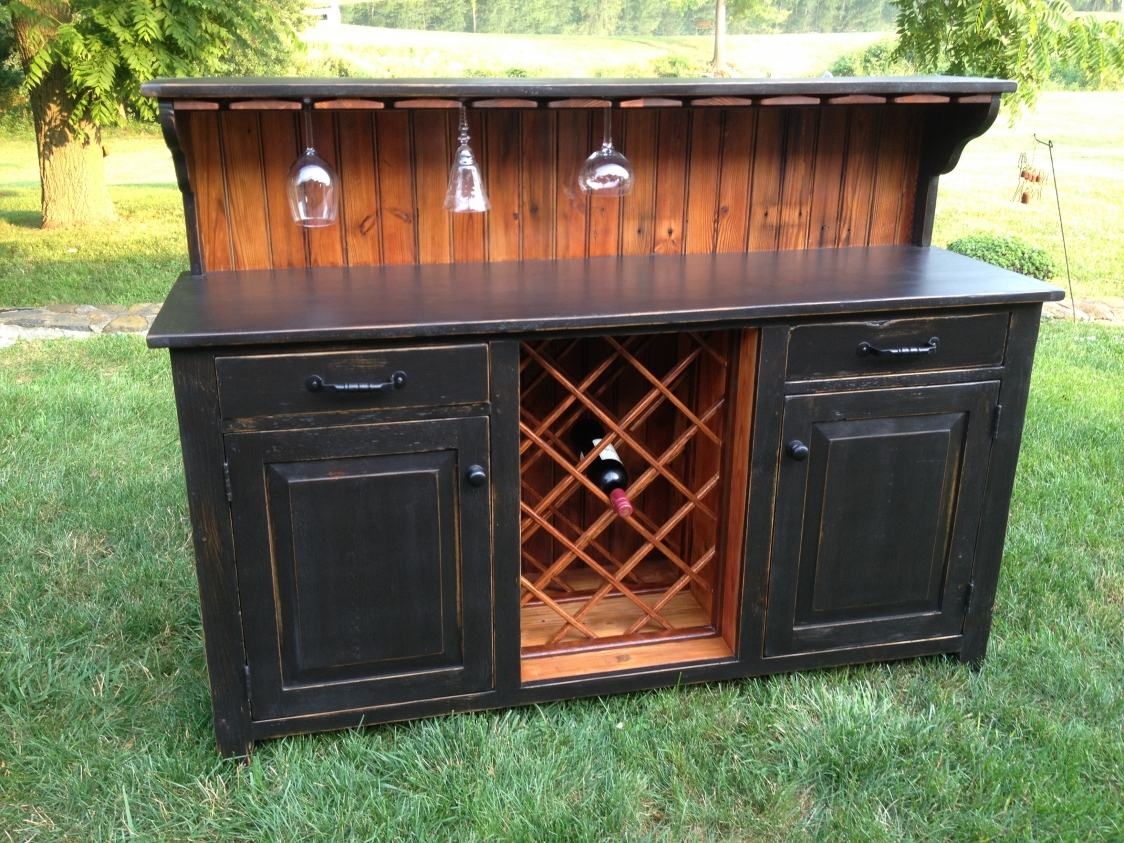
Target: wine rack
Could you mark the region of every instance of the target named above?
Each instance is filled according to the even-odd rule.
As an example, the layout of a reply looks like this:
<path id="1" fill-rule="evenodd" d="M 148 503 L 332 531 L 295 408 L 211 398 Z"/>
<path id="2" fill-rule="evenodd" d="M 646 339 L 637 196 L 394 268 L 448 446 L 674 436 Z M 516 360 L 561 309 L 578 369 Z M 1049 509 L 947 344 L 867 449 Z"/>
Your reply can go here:
<path id="1" fill-rule="evenodd" d="M 747 459 L 750 401 L 730 402 L 729 395 L 751 395 L 756 339 L 755 331 L 705 331 L 550 339 L 522 344 L 520 393 L 521 526 L 521 644 L 524 681 L 605 672 L 627 666 L 732 657 L 744 513 Z M 628 492 L 636 511 L 626 518 L 617 517 L 604 493 L 584 474 L 603 448 L 613 446 L 630 472 Z M 582 418 L 594 418 L 606 432 L 598 447 L 582 457 L 571 443 L 570 429 Z"/>

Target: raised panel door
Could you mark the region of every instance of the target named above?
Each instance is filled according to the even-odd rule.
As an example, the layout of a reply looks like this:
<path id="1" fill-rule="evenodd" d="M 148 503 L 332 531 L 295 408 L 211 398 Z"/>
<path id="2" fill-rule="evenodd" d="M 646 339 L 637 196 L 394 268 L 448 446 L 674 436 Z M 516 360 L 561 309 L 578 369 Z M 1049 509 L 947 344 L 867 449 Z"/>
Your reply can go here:
<path id="1" fill-rule="evenodd" d="M 487 691 L 492 685 L 490 519 L 487 488 L 467 481 L 471 465 L 487 472 L 488 426 L 484 417 L 228 435 L 227 440 L 236 556 L 247 654 L 252 717 L 259 720 Z"/>
<path id="2" fill-rule="evenodd" d="M 785 399 L 764 647 L 765 657 L 956 636 L 962 631 L 987 472 L 992 414 L 998 394 L 998 382 L 791 396 Z"/>

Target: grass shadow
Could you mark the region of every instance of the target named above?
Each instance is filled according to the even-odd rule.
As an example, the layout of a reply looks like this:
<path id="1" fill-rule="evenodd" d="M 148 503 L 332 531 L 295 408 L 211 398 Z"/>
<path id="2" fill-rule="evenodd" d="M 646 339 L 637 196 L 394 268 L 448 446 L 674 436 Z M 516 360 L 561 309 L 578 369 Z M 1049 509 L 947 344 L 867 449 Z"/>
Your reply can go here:
<path id="1" fill-rule="evenodd" d="M 30 229 L 42 229 L 42 214 L 38 211 L 12 210 L 10 211 L 0 211 L 0 219 L 15 227 Z"/>
<path id="2" fill-rule="evenodd" d="M 52 260 L 36 259 L 34 272 L 22 272 L 14 255 L 5 254 L 4 248 L 0 245 L 0 308 L 38 307 L 54 303 L 129 305 L 163 301 L 177 276 L 188 268 L 186 254 L 139 248 L 133 249 L 127 258 L 68 260 Z"/>

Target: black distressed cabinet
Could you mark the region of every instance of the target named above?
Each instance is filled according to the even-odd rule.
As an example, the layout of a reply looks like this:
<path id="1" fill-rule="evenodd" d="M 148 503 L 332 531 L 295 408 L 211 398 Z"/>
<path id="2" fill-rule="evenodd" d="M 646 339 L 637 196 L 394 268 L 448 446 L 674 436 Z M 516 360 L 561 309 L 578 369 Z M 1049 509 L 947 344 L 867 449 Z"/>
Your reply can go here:
<path id="1" fill-rule="evenodd" d="M 491 688 L 491 588 L 488 490 L 463 481 L 473 471 L 485 473 L 489 452 L 486 418 L 474 417 L 228 434 L 226 438 L 234 544 L 242 606 L 250 703 L 255 718 L 268 719 L 476 692 Z"/>
<path id="2" fill-rule="evenodd" d="M 945 653 L 978 663 L 988 640 L 1042 302 L 1062 297 L 1056 288 L 929 246 L 938 177 L 995 117 L 1007 81 L 940 78 L 926 79 L 525 81 L 175 80 L 153 83 L 184 197 L 191 270 L 177 279 L 147 339 L 171 353 L 216 736 L 223 754 L 247 754 L 255 740 L 319 730 L 791 670 Z M 339 225 L 304 231 L 289 219 L 284 175 L 301 148 L 300 108 L 310 108 L 328 159 L 341 172 Z M 584 196 L 570 177 L 598 133 L 604 108 L 611 108 L 637 179 L 629 197 Z M 460 105 L 465 104 L 493 206 L 489 214 L 449 215 L 441 205 Z M 628 470 L 633 512 L 619 517 L 587 471 L 610 445 Z M 604 430 L 589 454 L 573 433 L 590 421 Z"/>
<path id="3" fill-rule="evenodd" d="M 977 383 L 790 396 L 784 402 L 773 555 L 770 566 L 769 607 L 764 652 L 766 656 L 866 646 L 921 639 L 959 636 L 964 624 L 973 568 L 975 539 L 980 523 L 998 382 Z"/>

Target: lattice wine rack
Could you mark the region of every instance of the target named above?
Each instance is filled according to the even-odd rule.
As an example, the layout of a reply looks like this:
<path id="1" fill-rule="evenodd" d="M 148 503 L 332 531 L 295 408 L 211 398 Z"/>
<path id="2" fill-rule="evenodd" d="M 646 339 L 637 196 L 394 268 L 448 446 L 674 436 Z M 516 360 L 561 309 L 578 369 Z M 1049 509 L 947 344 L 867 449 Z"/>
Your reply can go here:
<path id="1" fill-rule="evenodd" d="M 745 496 L 750 403 L 732 407 L 727 395 L 751 395 L 756 335 L 753 331 L 710 331 L 553 339 L 523 343 L 521 360 L 521 626 L 524 681 L 649 665 L 718 658 L 733 654 L 738 565 L 727 563 L 741 552 Z M 620 518 L 585 471 L 605 447 L 612 445 L 627 468 L 634 514 Z M 597 447 L 583 457 L 571 441 L 571 429 L 582 418 L 594 419 L 606 433 Z"/>

